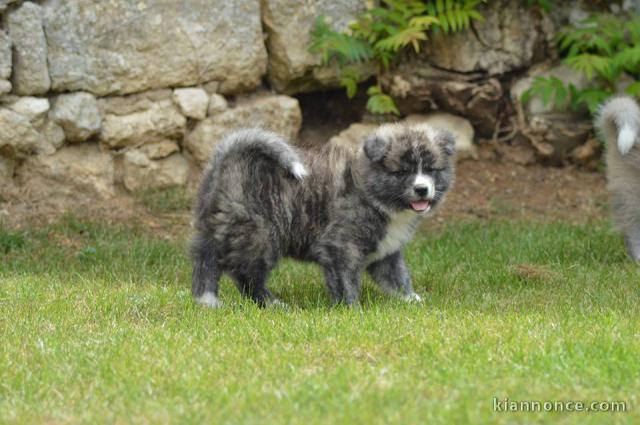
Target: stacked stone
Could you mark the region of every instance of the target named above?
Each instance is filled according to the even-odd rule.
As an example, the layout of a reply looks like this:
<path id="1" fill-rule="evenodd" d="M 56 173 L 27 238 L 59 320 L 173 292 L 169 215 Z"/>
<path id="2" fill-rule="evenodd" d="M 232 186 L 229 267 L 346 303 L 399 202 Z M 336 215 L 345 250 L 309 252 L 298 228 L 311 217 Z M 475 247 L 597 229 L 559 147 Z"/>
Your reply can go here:
<path id="1" fill-rule="evenodd" d="M 0 176 L 2 188 L 17 183 L 36 196 L 95 196 L 106 198 L 116 195 L 119 187 L 131 192 L 182 186 L 204 165 L 215 144 L 227 132 L 246 126 L 263 126 L 295 139 L 301 124 L 301 113 L 297 100 L 260 89 L 261 81 L 267 70 L 267 54 L 263 39 L 259 2 L 248 0 L 238 2 L 190 0 L 190 8 L 181 7 L 178 2 L 160 2 L 71 0 L 67 2 L 43 2 L 0 0 L 2 23 L 0 30 Z"/>

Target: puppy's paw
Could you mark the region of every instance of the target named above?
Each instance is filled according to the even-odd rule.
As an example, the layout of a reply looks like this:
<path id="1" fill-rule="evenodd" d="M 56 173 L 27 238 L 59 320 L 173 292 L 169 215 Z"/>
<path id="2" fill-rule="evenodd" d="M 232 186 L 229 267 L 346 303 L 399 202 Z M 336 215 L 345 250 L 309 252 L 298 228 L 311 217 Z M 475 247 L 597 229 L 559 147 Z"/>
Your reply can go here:
<path id="1" fill-rule="evenodd" d="M 297 180 L 300 180 L 307 176 L 308 176 L 309 173 L 306 167 L 300 162 L 296 162 L 292 164 L 291 173 Z"/>
<path id="2" fill-rule="evenodd" d="M 216 295 L 210 292 L 206 292 L 199 297 L 195 299 L 197 303 L 203 306 L 211 308 L 219 308 L 223 306 L 221 302 Z"/>
<path id="3" fill-rule="evenodd" d="M 266 306 L 272 308 L 277 308 L 286 309 L 290 308 L 289 304 L 286 303 L 277 298 L 274 297 L 274 298 L 267 301 Z"/>
<path id="4" fill-rule="evenodd" d="M 413 303 L 422 303 L 423 301 L 422 297 L 416 293 L 414 292 L 412 293 L 407 295 L 403 298 L 406 302 Z"/>

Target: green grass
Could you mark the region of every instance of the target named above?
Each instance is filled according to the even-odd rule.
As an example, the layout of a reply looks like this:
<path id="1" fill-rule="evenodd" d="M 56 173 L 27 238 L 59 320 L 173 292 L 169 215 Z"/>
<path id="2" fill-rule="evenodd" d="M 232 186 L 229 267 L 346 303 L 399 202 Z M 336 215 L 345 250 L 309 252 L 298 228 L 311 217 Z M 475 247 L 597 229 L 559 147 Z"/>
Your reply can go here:
<path id="1" fill-rule="evenodd" d="M 184 187 L 176 187 L 165 189 L 152 189 L 140 191 L 135 194 L 141 204 L 145 206 L 150 212 L 157 214 L 184 212 L 189 211 L 193 203 L 193 194 L 188 192 Z"/>
<path id="2" fill-rule="evenodd" d="M 299 423 L 306 424 L 351 423 L 640 423 L 640 268 L 626 259 L 621 239 L 604 221 L 585 225 L 485 222 L 454 224 L 438 231 L 423 231 L 406 251 L 417 291 L 426 298 L 422 305 L 408 305 L 384 296 L 366 279 L 360 309 L 332 308 L 323 286 L 321 272 L 314 266 L 286 261 L 272 274 L 270 288 L 293 307 L 262 310 L 240 299 L 230 281 L 223 280 L 221 297 L 226 306 L 218 311 L 195 307 L 189 295 L 190 265 L 185 255 L 187 239 L 176 242 L 155 237 L 141 226 L 111 226 L 66 217 L 52 226 L 20 232 L 0 229 L 0 423 Z M 514 400 L 564 401 L 625 400 L 627 413 L 493 412 L 493 397 Z"/>

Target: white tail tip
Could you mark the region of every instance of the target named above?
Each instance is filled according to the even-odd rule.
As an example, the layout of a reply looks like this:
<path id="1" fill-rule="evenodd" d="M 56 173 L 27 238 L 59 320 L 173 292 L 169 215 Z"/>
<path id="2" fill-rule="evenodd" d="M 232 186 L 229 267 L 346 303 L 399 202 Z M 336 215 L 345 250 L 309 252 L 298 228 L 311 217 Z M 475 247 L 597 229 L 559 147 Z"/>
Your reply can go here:
<path id="1" fill-rule="evenodd" d="M 309 173 L 305 166 L 301 163 L 300 162 L 296 162 L 292 164 L 291 172 L 296 179 L 300 180 L 307 176 Z"/>
<path id="2" fill-rule="evenodd" d="M 630 126 L 626 125 L 621 128 L 619 132 L 618 139 L 618 149 L 622 155 L 626 155 L 631 150 L 634 145 L 637 135 L 635 130 Z"/>

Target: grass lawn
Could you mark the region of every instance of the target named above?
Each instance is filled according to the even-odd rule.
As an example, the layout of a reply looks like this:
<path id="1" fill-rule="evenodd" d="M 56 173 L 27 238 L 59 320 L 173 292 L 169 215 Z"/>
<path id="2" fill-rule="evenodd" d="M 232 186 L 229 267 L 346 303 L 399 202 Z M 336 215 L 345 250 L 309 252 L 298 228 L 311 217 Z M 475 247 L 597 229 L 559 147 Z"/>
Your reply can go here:
<path id="1" fill-rule="evenodd" d="M 222 281 L 222 310 L 208 310 L 194 305 L 190 297 L 190 264 L 185 255 L 187 240 L 162 240 L 140 226 L 113 226 L 66 217 L 53 225 L 21 232 L 0 229 L 0 423 L 324 423 L 365 424 L 372 423 L 640 423 L 640 268 L 626 260 L 622 240 L 605 221 L 578 227 L 560 223 L 492 222 L 457 223 L 436 231 L 424 229 L 406 251 L 417 292 L 426 299 L 422 305 L 408 305 L 384 296 L 366 279 L 360 309 L 332 308 L 317 267 L 285 261 L 271 277 L 270 288 L 293 307 L 262 310 L 240 298 L 229 280 Z M 516 401 L 626 401 L 626 413 L 580 412 L 494 412 L 494 397 Z"/>

